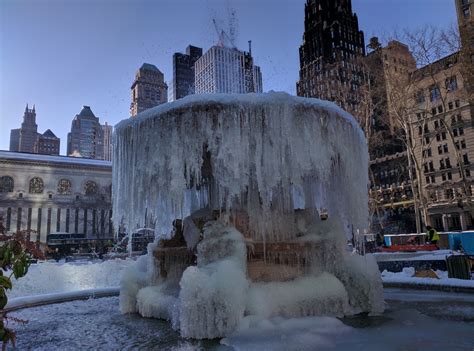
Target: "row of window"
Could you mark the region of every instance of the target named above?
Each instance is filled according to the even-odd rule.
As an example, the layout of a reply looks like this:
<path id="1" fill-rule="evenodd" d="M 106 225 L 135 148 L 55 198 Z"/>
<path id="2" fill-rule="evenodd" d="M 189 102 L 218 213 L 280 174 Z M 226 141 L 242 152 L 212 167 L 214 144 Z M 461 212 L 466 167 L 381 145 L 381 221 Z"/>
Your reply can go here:
<path id="1" fill-rule="evenodd" d="M 36 194 L 40 194 L 44 192 L 44 183 L 41 177 L 33 177 L 29 183 L 29 193 Z M 6 193 L 14 191 L 14 181 L 12 177 L 8 176 L 2 176 L 0 179 L 0 193 Z M 66 179 L 60 179 L 57 186 L 57 193 L 61 195 L 71 195 L 72 184 L 70 180 Z M 97 194 L 99 189 L 97 184 L 93 181 L 89 180 L 84 183 L 84 195 L 93 195 Z"/>
<path id="2" fill-rule="evenodd" d="M 441 98 L 441 93 L 440 88 L 438 84 L 437 84 L 430 86 L 429 90 L 430 102 L 434 102 L 440 100 Z M 454 91 L 458 89 L 458 85 L 456 76 L 451 76 L 445 80 L 445 87 L 446 91 L 450 92 Z M 423 103 L 425 100 L 425 96 L 423 91 L 422 91 L 418 93 L 417 99 L 419 103 Z"/>
<path id="3" fill-rule="evenodd" d="M 441 180 L 443 181 L 452 180 L 452 172 L 443 172 L 441 175 Z M 426 183 L 429 184 L 436 183 L 436 176 L 434 175 L 428 175 L 430 176 L 426 176 L 425 179 Z M 471 175 L 471 173 L 469 169 L 466 169 L 464 170 L 466 177 L 470 177 Z"/>
<path id="4" fill-rule="evenodd" d="M 439 170 L 449 169 L 452 168 L 449 157 L 448 158 L 442 159 L 439 160 Z M 433 172 L 435 171 L 433 164 L 433 160 L 423 164 L 424 172 L 424 173 Z M 470 163 L 467 154 L 463 154 L 463 164 L 467 165 Z"/>

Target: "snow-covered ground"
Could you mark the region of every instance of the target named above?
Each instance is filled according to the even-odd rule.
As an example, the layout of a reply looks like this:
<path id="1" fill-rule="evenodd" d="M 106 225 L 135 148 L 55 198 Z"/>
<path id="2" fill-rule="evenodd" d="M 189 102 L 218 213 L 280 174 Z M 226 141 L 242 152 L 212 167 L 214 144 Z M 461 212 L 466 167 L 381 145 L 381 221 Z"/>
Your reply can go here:
<path id="1" fill-rule="evenodd" d="M 373 254 L 378 262 L 393 261 L 406 261 L 439 260 L 445 260 L 447 255 L 448 256 L 459 254 L 460 253 L 452 250 L 438 250 L 434 251 L 429 251 L 407 252 L 383 252 L 373 253 Z"/>
<path id="2" fill-rule="evenodd" d="M 125 260 L 119 259 L 114 260 L 100 261 L 91 261 L 68 263 L 44 262 L 31 265 L 26 276 L 17 280 L 13 279 L 13 290 L 8 291 L 8 297 L 12 298 L 42 294 L 61 292 L 73 291 L 98 288 L 115 287 L 119 287 L 123 269 L 131 265 L 134 261 L 130 259 Z"/>
<path id="3" fill-rule="evenodd" d="M 386 271 L 386 270 L 382 272 L 382 281 L 385 283 L 399 283 L 420 284 L 441 285 L 457 287 L 470 287 L 474 288 L 474 280 L 464 280 L 460 279 L 448 278 L 448 272 L 439 270 L 435 272 L 438 275 L 439 279 L 433 278 L 424 278 L 412 277 L 415 272 L 414 267 L 408 267 L 404 268 L 402 272 L 395 273 Z"/>

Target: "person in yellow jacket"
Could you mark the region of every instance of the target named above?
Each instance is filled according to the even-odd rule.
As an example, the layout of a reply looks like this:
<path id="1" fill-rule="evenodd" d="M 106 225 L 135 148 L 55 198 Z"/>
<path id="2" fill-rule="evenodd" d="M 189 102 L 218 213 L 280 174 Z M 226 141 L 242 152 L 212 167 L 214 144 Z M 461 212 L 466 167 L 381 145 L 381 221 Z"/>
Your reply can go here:
<path id="1" fill-rule="evenodd" d="M 426 229 L 427 229 L 426 233 L 427 237 L 427 239 L 430 243 L 436 245 L 437 247 L 437 242 L 438 242 L 440 237 L 439 236 L 438 232 L 433 228 L 431 226 L 427 226 Z"/>

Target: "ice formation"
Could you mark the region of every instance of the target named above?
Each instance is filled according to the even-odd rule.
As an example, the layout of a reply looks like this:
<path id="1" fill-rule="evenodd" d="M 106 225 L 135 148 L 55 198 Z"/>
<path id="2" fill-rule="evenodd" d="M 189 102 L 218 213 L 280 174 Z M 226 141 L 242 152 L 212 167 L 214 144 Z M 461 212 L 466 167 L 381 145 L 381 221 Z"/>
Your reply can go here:
<path id="1" fill-rule="evenodd" d="M 292 97 L 284 93 L 192 96 L 148 110 L 117 125 L 114 138 L 113 209 L 115 223 L 125 225 L 129 231 L 146 224 L 146 215 L 154 219 L 156 241 L 148 247 L 148 255 L 124 273 L 120 300 L 122 313 L 138 312 L 144 316 L 168 319 L 185 337 L 211 338 L 229 335 L 247 318 L 294 317 L 313 315 L 341 316 L 362 312 L 379 313 L 383 311 L 382 286 L 376 263 L 372 257 L 353 255 L 346 251 L 347 240 L 357 230 L 363 230 L 368 224 L 367 175 L 368 155 L 366 141 L 360 128 L 352 117 L 331 103 L 312 99 Z"/>

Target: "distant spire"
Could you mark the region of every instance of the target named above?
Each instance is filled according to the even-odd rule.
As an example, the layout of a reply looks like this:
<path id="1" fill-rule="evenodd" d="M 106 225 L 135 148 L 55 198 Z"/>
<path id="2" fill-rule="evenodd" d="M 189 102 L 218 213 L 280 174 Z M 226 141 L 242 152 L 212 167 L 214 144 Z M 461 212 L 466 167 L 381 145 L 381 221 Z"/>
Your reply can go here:
<path id="1" fill-rule="evenodd" d="M 26 105 L 25 112 L 29 111 L 28 110 L 28 102 Z"/>
<path id="2" fill-rule="evenodd" d="M 35 112 L 35 103 L 33 106 L 33 112 Z"/>

